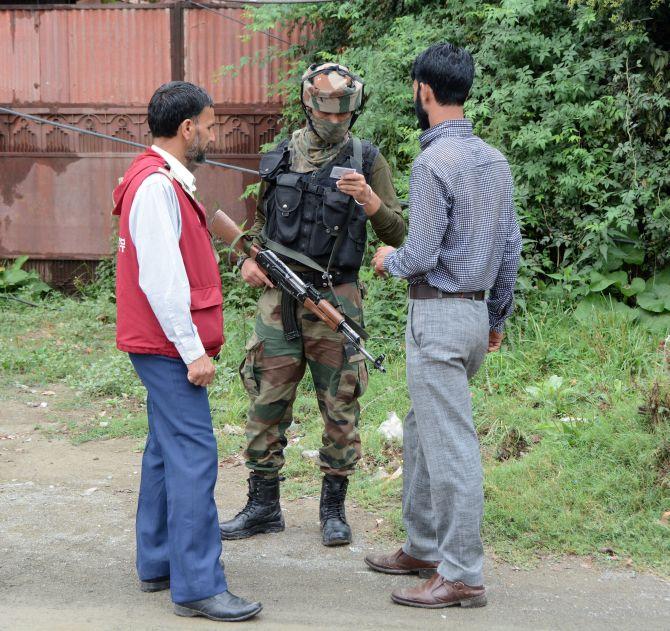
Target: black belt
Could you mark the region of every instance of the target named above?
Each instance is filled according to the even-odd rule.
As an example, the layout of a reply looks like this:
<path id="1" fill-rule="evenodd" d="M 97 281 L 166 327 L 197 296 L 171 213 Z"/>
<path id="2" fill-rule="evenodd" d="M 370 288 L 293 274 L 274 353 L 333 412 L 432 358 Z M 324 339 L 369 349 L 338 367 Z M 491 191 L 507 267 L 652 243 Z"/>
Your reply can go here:
<path id="1" fill-rule="evenodd" d="M 455 298 L 481 301 L 485 299 L 485 291 L 473 292 L 445 292 L 432 286 L 425 284 L 419 284 L 417 285 L 410 285 L 409 292 L 409 297 L 412 299 L 420 299 Z"/>
<path id="2" fill-rule="evenodd" d="M 300 277 L 303 282 L 312 284 L 318 289 L 329 288 L 329 283 L 323 277 L 322 273 L 314 271 L 305 271 L 303 272 L 294 272 Z M 358 271 L 335 271 L 331 270 L 332 284 L 335 286 L 347 283 L 357 282 L 358 277 Z"/>

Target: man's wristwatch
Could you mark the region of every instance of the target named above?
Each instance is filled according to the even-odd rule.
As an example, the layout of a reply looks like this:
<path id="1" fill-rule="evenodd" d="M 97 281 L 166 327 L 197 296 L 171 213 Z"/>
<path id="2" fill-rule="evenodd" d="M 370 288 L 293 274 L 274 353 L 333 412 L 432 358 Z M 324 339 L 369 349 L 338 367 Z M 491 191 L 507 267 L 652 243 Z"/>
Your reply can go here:
<path id="1" fill-rule="evenodd" d="M 241 255 L 242 256 L 239 256 L 236 263 L 236 267 L 241 271 L 244 262 L 250 257 Z"/>

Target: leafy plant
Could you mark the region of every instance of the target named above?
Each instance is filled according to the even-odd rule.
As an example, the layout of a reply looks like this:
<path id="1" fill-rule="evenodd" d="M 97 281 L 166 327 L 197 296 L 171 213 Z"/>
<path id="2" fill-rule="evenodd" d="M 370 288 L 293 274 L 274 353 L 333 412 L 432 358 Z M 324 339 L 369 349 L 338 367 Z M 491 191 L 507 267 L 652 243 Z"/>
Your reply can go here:
<path id="1" fill-rule="evenodd" d="M 557 375 L 552 375 L 539 384 L 534 386 L 527 386 L 525 389 L 526 393 L 530 395 L 531 399 L 537 406 L 548 405 L 553 411 L 554 415 L 558 415 L 565 411 L 565 407 L 571 396 L 575 391 L 572 386 L 565 384 L 564 379 Z"/>
<path id="2" fill-rule="evenodd" d="M 28 271 L 21 269 L 30 257 L 26 256 L 21 256 L 7 266 L 0 266 L 0 293 L 12 294 L 21 292 L 22 293 L 34 296 L 38 296 L 50 291 L 50 287 L 40 279 L 39 275 L 34 271 Z"/>

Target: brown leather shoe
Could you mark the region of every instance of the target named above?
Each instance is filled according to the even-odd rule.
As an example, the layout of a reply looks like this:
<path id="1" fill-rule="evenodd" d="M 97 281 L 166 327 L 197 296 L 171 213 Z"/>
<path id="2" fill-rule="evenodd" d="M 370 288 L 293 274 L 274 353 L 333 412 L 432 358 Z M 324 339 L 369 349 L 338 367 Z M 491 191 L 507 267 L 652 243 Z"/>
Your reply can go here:
<path id="1" fill-rule="evenodd" d="M 451 582 L 437 573 L 433 577 L 415 588 L 396 589 L 391 595 L 393 601 L 402 605 L 425 608 L 440 608 L 457 605 L 464 607 L 483 607 L 487 603 L 484 586 L 469 586 L 459 581 Z"/>
<path id="2" fill-rule="evenodd" d="M 439 562 L 423 561 L 406 554 L 401 548 L 396 553 L 388 555 L 369 555 L 365 557 L 365 561 L 368 566 L 375 571 L 390 574 L 417 574 L 423 578 L 427 578 L 433 575 L 436 571 Z"/>

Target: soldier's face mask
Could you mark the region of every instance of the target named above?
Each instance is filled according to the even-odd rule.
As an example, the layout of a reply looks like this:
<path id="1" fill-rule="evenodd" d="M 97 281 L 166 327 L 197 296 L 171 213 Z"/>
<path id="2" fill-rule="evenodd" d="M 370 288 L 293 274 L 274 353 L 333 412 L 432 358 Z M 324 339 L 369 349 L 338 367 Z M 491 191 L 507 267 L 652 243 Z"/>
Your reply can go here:
<path id="1" fill-rule="evenodd" d="M 344 139 L 349 130 L 351 122 L 351 117 L 347 118 L 343 121 L 335 123 L 328 120 L 318 118 L 312 114 L 310 117 L 313 128 L 316 133 L 322 140 L 328 144 L 337 144 Z"/>

